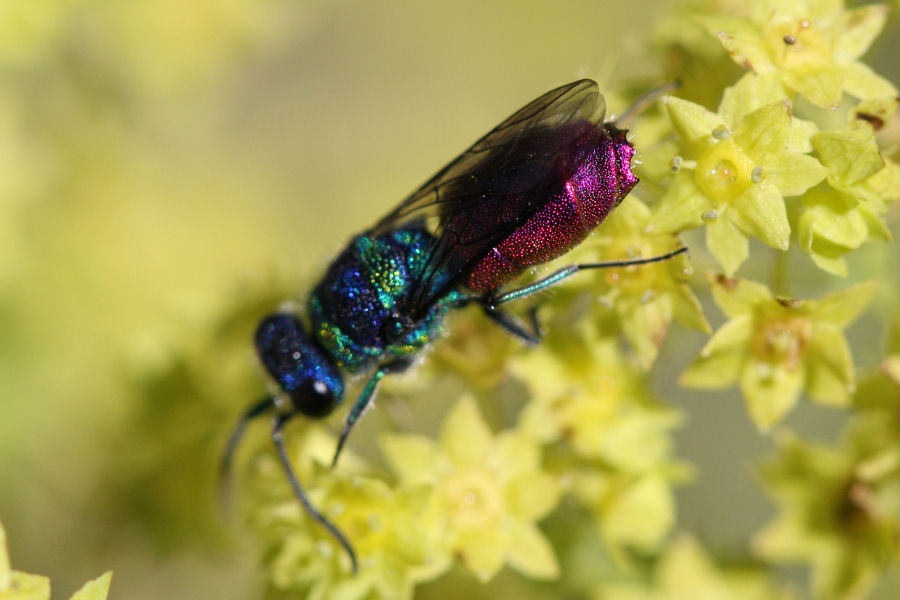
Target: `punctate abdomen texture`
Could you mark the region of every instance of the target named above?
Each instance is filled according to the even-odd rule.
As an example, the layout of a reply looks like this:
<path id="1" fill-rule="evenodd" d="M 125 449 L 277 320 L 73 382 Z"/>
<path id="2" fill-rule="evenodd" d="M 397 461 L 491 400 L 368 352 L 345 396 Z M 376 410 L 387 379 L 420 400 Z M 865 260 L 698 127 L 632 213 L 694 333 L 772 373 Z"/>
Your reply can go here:
<path id="1" fill-rule="evenodd" d="M 638 181 L 629 164 L 634 152 L 623 133 L 611 126 L 586 122 L 585 133 L 574 140 L 570 149 L 559 157 L 558 171 L 564 174 L 555 189 L 546 191 L 553 198 L 507 237 L 491 249 L 469 274 L 465 286 L 477 292 L 491 292 L 514 279 L 529 267 L 550 261 L 566 253 L 584 240 L 587 236 L 628 193 Z"/>

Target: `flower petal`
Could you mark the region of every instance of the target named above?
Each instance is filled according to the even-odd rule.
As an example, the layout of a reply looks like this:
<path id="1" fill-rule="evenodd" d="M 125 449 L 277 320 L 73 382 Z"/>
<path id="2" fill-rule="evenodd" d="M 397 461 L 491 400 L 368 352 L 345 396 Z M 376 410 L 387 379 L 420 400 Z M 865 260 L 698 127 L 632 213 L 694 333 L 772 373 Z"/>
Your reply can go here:
<path id="1" fill-rule="evenodd" d="M 758 184 L 751 185 L 747 190 L 734 200 L 726 216 L 734 220 L 744 232 L 755 236 L 771 247 L 785 251 L 789 247 L 790 233 L 790 227 L 783 199 L 779 190 L 771 183 L 764 181 Z"/>
<path id="2" fill-rule="evenodd" d="M 663 434 L 673 429 L 680 421 L 680 415 L 675 411 L 656 408 L 633 407 L 615 418 L 604 429 L 603 434 L 597 444 L 600 458 L 614 469 L 629 473 L 642 473 L 651 471 L 666 462 L 671 453 L 671 439 Z"/>
<path id="3" fill-rule="evenodd" d="M 848 196 L 840 193 L 827 186 L 817 186 L 804 197 L 804 208 L 799 217 L 797 224 L 797 236 L 801 246 L 807 252 L 811 254 L 821 268 L 839 275 L 845 275 L 846 271 L 841 256 L 851 250 L 859 247 L 868 238 L 869 228 L 861 213 Z"/>
<path id="4" fill-rule="evenodd" d="M 761 107 L 787 98 L 787 93 L 779 77 L 773 74 L 762 75 L 752 72 L 747 72 L 738 82 L 724 90 L 718 112 L 728 126 L 735 130 L 743 118 L 747 115 Z"/>
<path id="5" fill-rule="evenodd" d="M 505 557 L 509 547 L 509 541 L 505 531 L 501 531 L 496 527 L 470 529 L 460 532 L 458 547 L 459 558 L 475 575 L 482 584 L 490 581 L 503 566 Z"/>
<path id="6" fill-rule="evenodd" d="M 820 65 L 807 63 L 782 72 L 782 78 L 786 86 L 792 89 L 814 104 L 824 108 L 834 109 L 839 108 L 844 78 L 844 68 L 825 64 Z"/>
<path id="7" fill-rule="evenodd" d="M 817 303 L 813 315 L 818 319 L 829 323 L 840 328 L 844 328 L 855 320 L 872 299 L 876 286 L 876 281 L 867 281 L 828 295 Z"/>
<path id="8" fill-rule="evenodd" d="M 630 303 L 627 311 L 620 313 L 620 320 L 623 334 L 634 349 L 643 367 L 649 368 L 654 362 L 672 319 L 672 302 L 667 296 L 656 296 L 653 300 L 644 302 L 638 301 Z"/>
<path id="9" fill-rule="evenodd" d="M 814 399 L 824 404 L 839 406 L 848 406 L 854 387 L 854 370 L 851 355 L 845 338 L 839 328 L 827 323 L 817 323 L 814 333 L 810 340 L 806 355 L 807 375 L 807 392 Z"/>
<path id="10" fill-rule="evenodd" d="M 1 520 L 0 522 L 0 591 L 5 591 L 9 589 L 11 577 L 11 568 L 5 530 Z"/>
<path id="11" fill-rule="evenodd" d="M 438 474 L 439 468 L 438 461 L 439 453 L 433 441 L 422 436 L 407 434 L 386 434 L 381 437 L 380 444 L 382 452 L 392 469 L 400 479 L 411 483 L 430 482 L 434 481 Z"/>
<path id="12" fill-rule="evenodd" d="M 630 545 L 642 551 L 654 551 L 673 525 L 675 517 L 675 503 L 669 483 L 657 475 L 648 475 L 640 479 L 622 493 L 618 494 L 604 507 L 601 522 L 601 530 L 608 542 Z"/>
<path id="13" fill-rule="evenodd" d="M 535 579 L 553 579 L 558 577 L 560 569 L 551 544 L 539 529 L 532 523 L 513 521 L 507 525 L 509 540 L 507 551 L 507 558 L 510 565 L 525 576 Z"/>
<path id="14" fill-rule="evenodd" d="M 112 571 L 105 573 L 97 578 L 86 583 L 71 597 L 71 600 L 104 600 L 107 598 L 112 577 Z"/>
<path id="15" fill-rule="evenodd" d="M 504 478 L 512 478 L 524 473 L 534 472 L 540 469 L 541 454 L 538 446 L 534 439 L 524 433 L 516 431 L 505 431 L 497 435 L 491 455 L 489 459 L 490 463 L 496 465 L 497 471 L 502 474 Z"/>
<path id="16" fill-rule="evenodd" d="M 679 379 L 679 383 L 684 386 L 706 388 L 725 388 L 736 380 L 747 357 L 747 348 L 753 329 L 753 317 L 745 313 L 727 321 L 706 344 L 698 356 L 685 370 Z"/>
<path id="17" fill-rule="evenodd" d="M 897 96 L 897 88 L 889 81 L 871 69 L 868 65 L 858 62 L 854 62 L 841 68 L 841 73 L 844 79 L 844 88 L 850 94 L 862 100 L 867 100 L 871 98 L 881 98 L 885 96 Z"/>
<path id="18" fill-rule="evenodd" d="M 884 374 L 893 381 L 896 385 L 900 386 L 900 354 L 894 354 L 889 356 L 882 362 L 881 369 Z"/>
<path id="19" fill-rule="evenodd" d="M 763 106 L 746 115 L 740 122 L 734 133 L 734 140 L 748 156 L 758 163 L 762 162 L 768 154 L 780 151 L 784 148 L 787 135 L 790 125 L 790 102 L 786 98 Z"/>
<path id="20" fill-rule="evenodd" d="M 21 599 L 28 600 L 49 600 L 51 596 L 51 589 L 50 580 L 47 576 L 35 575 L 13 570 L 10 573 L 10 583 L 9 588 L 15 596 L 9 596 L 17 600 Z M 2 590 L 4 596 L 10 590 Z"/>
<path id="21" fill-rule="evenodd" d="M 789 369 L 782 365 L 754 360 L 750 360 L 745 365 L 741 374 L 740 385 L 749 414 L 754 422 L 760 430 L 768 430 L 782 420 L 785 415 L 795 406 L 804 383 L 804 372 L 802 368 Z"/>
<path id="22" fill-rule="evenodd" d="M 700 301 L 688 285 L 680 285 L 674 290 L 673 297 L 673 315 L 675 320 L 683 326 L 700 331 L 707 334 L 711 334 L 711 329 L 703 311 Z"/>
<path id="23" fill-rule="evenodd" d="M 707 276 L 712 293 L 716 303 L 723 312 L 730 317 L 736 317 L 743 314 L 752 313 L 758 305 L 770 303 L 772 295 L 768 287 L 760 283 L 745 279 L 730 278 L 716 272 L 708 272 Z"/>
<path id="24" fill-rule="evenodd" d="M 456 466 L 464 466 L 483 465 L 487 460 L 492 440 L 492 433 L 483 419 L 473 398 L 469 396 L 464 396 L 449 413 L 444 422 L 440 439 L 440 445 L 451 459 Z"/>
<path id="25" fill-rule="evenodd" d="M 857 98 L 867 99 L 898 95 L 897 89 L 890 81 L 874 72 L 868 65 L 858 62 L 854 62 L 841 66 L 841 73 L 843 80 L 843 86 L 846 91 Z"/>
<path id="26" fill-rule="evenodd" d="M 696 184 L 695 178 L 692 172 L 684 171 L 676 176 L 663 197 L 655 209 L 645 230 L 649 233 L 677 232 L 698 227 L 703 224 L 702 214 L 711 207 L 711 203 Z"/>
<path id="27" fill-rule="evenodd" d="M 509 482 L 504 491 L 506 499 L 508 513 L 523 520 L 534 521 L 544 517 L 558 505 L 561 494 L 561 489 L 557 478 L 547 473 L 536 471 L 537 472 L 522 475 Z"/>
<path id="28" fill-rule="evenodd" d="M 724 124 L 720 116 L 695 103 L 672 96 L 667 96 L 662 99 L 674 128 L 683 141 L 690 144 L 699 140 L 706 140 L 715 128 Z"/>
<path id="29" fill-rule="evenodd" d="M 822 163 L 828 169 L 829 177 L 843 186 L 850 186 L 867 178 L 881 170 L 885 164 L 875 140 L 874 131 L 871 125 L 860 120 L 856 120 L 838 129 L 820 132 L 812 138 L 812 143 Z"/>
<path id="30" fill-rule="evenodd" d="M 809 255 L 817 267 L 828 273 L 841 277 L 846 277 L 848 273 L 846 262 L 842 255 L 829 255 L 822 253 L 817 253 Z"/>
<path id="31" fill-rule="evenodd" d="M 827 169 L 813 157 L 788 150 L 783 150 L 770 155 L 761 163 L 764 180 L 772 184 L 786 197 L 797 196 L 802 194 L 823 180 L 827 174 Z"/>
<path id="32" fill-rule="evenodd" d="M 787 136 L 785 145 L 785 149 L 801 153 L 807 153 L 812 151 L 811 137 L 818 132 L 818 127 L 814 121 L 801 119 L 792 115 L 790 126 Z"/>
<path id="33" fill-rule="evenodd" d="M 850 10 L 843 11 L 834 27 L 835 34 L 833 50 L 835 58 L 838 62 L 848 62 L 858 58 L 865 52 L 884 27 L 889 7 L 885 5 L 871 5 Z"/>
<path id="34" fill-rule="evenodd" d="M 774 67 L 766 43 L 756 26 L 748 20 L 740 17 L 720 15 L 702 17 L 698 19 L 710 34 L 717 37 L 725 49 L 739 65 L 757 72 L 770 72 Z"/>
<path id="35" fill-rule="evenodd" d="M 728 219 L 721 217 L 706 227 L 706 243 L 709 250 L 714 255 L 728 275 L 732 275 L 746 259 L 749 253 L 747 237 Z"/>
<path id="36" fill-rule="evenodd" d="M 866 183 L 868 187 L 886 201 L 890 202 L 900 200 L 900 165 L 890 159 L 885 159 L 886 167 L 868 179 Z"/>

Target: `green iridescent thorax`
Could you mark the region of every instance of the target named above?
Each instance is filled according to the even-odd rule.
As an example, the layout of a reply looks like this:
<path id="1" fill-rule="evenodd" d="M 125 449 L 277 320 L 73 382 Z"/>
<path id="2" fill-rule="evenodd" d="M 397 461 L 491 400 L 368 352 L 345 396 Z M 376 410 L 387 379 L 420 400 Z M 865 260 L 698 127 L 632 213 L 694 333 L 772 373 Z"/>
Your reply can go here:
<path id="1" fill-rule="evenodd" d="M 460 295 L 455 291 L 442 298 L 417 322 L 412 322 L 406 312 L 414 283 L 425 269 L 433 237 L 422 229 L 402 229 L 374 238 L 359 236 L 336 258 L 310 298 L 309 311 L 314 335 L 339 367 L 351 372 L 363 370 L 377 363 L 399 357 L 412 355 L 421 350 L 438 335 L 443 317 Z"/>

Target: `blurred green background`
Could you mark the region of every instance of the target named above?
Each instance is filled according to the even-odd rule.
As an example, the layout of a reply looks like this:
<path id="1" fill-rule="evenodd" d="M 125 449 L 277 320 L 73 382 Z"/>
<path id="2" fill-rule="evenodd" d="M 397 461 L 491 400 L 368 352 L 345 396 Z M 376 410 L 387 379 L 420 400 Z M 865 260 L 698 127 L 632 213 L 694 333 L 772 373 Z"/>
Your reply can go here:
<path id="1" fill-rule="evenodd" d="M 111 598 L 253 598 L 259 588 L 251 546 L 230 544 L 217 531 L 212 474 L 227 422 L 265 385 L 259 374 L 250 379 L 252 321 L 279 299 L 300 295 L 352 233 L 362 229 L 512 110 L 554 86 L 585 76 L 600 80 L 601 87 L 620 87 L 636 77 L 662 78 L 648 50 L 649 28 L 666 3 L 648 0 L 613 3 L 595 1 L 402 3 L 263 0 L 42 0 L 11 0 L 0 3 L 0 509 L 15 569 L 52 576 L 56 597 L 66 597 L 84 581 L 110 568 L 115 571 Z M 679 434 L 680 453 L 698 465 L 702 479 L 680 493 L 680 523 L 724 555 L 741 553 L 747 535 L 772 512 L 750 475 L 751 460 L 768 451 L 769 441 L 757 433 L 734 397 L 678 391 L 671 382 L 692 354 L 667 348 L 656 371 L 659 396 L 684 407 L 691 421 Z M 893 27 L 875 47 L 874 68 L 892 81 L 900 80 L 898 31 Z M 805 405 L 789 419 L 800 430 L 824 435 L 835 428 L 842 415 Z M 167 502 L 195 504 L 186 516 L 158 508 Z M 208 482 L 184 492 L 191 473 L 209 473 Z M 681 342 L 699 347 L 703 336 L 679 331 Z M 201 334 L 224 320 L 232 329 Z M 159 468 L 162 454 L 174 463 L 171 471 Z M 204 361 L 204 369 L 191 369 L 191 357 Z"/>

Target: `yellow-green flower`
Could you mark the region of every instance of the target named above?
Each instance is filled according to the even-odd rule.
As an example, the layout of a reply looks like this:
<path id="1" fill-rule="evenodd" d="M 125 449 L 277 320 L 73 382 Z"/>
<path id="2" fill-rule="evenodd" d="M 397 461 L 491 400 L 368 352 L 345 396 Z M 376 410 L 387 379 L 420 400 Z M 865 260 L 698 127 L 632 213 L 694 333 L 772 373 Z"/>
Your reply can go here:
<path id="1" fill-rule="evenodd" d="M 427 518 L 413 525 L 423 529 L 437 528 L 440 532 L 438 549 L 462 562 L 482 582 L 489 582 L 505 563 L 530 578 L 545 579 L 557 577 L 559 569 L 554 552 L 548 540 L 535 524 L 557 505 L 561 490 L 556 479 L 541 468 L 541 448 L 534 439 L 520 431 L 506 431 L 494 436 L 480 415 L 474 400 L 466 396 L 457 403 L 445 420 L 438 444 L 427 438 L 415 435 L 387 435 L 381 440 L 384 454 L 402 482 L 411 485 L 430 485 L 434 487 Z"/>
<path id="2" fill-rule="evenodd" d="M 639 472 L 610 469 L 598 461 L 574 461 L 559 470 L 570 475 L 572 480 L 571 494 L 590 511 L 599 535 L 610 554 L 624 562 L 627 556 L 625 549 L 632 549 L 644 554 L 656 551 L 675 525 L 676 511 L 673 484 L 684 479 L 689 471 L 679 464 L 658 464 L 655 469 Z"/>
<path id="3" fill-rule="evenodd" d="M 737 63 L 759 74 L 780 82 L 818 106 L 833 108 L 839 107 L 842 91 L 861 99 L 896 95 L 896 88 L 857 59 L 867 50 L 884 25 L 888 10 L 886 5 L 871 5 L 849 10 L 845 9 L 842 0 L 763 0 L 746 4 L 748 15 L 710 15 L 701 17 L 700 21 L 712 35 L 716 36 Z"/>
<path id="4" fill-rule="evenodd" d="M 366 470 L 358 457 L 349 452 L 342 454 L 341 468 L 332 470 L 329 466 L 336 440 L 313 425 L 287 438 L 293 465 L 313 504 L 345 534 L 357 553 L 360 573 L 351 577 L 349 557 L 333 537 L 304 511 L 289 489 L 279 462 L 270 454 L 261 455 L 254 466 L 256 500 L 251 521 L 265 542 L 269 578 L 274 588 L 297 592 L 310 599 L 341 598 L 346 600 L 411 598 L 415 583 L 435 577 L 447 567 L 435 550 L 435 532 L 420 525 L 432 490 L 427 486 L 404 486 L 393 488 L 381 479 L 358 474 Z"/>
<path id="5" fill-rule="evenodd" d="M 5 529 L 0 521 L 0 600 L 50 600 L 51 594 L 50 581 L 48 577 L 20 572 L 11 569 L 6 540 Z M 108 594 L 113 572 L 108 572 L 88 582 L 72 595 L 71 600 L 105 600 Z"/>
<path id="6" fill-rule="evenodd" d="M 698 300 L 687 283 L 693 271 L 687 256 L 681 255 L 660 263 L 602 270 L 599 274 L 608 290 L 599 297 L 602 304 L 612 307 L 618 318 L 624 335 L 635 350 L 646 369 L 654 362 L 673 318 L 685 326 L 708 333 L 710 329 Z M 637 198 L 628 198 L 608 219 L 593 239 L 604 249 L 603 256 L 611 259 L 620 257 L 635 258 L 661 255 L 677 247 L 678 241 L 670 234 L 650 234 L 645 231 L 651 215 L 650 209 Z"/>
<path id="7" fill-rule="evenodd" d="M 592 597 L 597 600 L 786 600 L 792 596 L 777 587 L 763 571 L 747 567 L 719 567 L 699 543 L 688 535 L 681 535 L 674 540 L 654 566 L 649 582 L 630 581 L 600 584 Z"/>
<path id="8" fill-rule="evenodd" d="M 661 11 L 656 26 L 652 28 L 650 38 L 654 47 L 659 50 L 660 61 L 664 66 L 665 80 L 675 80 L 681 83 L 680 96 L 706 106 L 713 106 L 719 101 L 723 89 L 741 76 L 742 68 L 734 63 L 716 38 L 711 36 L 696 17 L 707 14 L 712 7 L 723 8 L 727 2 L 717 2 L 690 0 L 680 0 L 666 5 L 666 10 Z"/>
<path id="9" fill-rule="evenodd" d="M 786 250 L 789 244 L 790 228 L 783 198 L 800 195 L 825 177 L 826 171 L 819 162 L 805 153 L 811 149 L 809 138 L 815 131 L 814 125 L 792 118 L 790 102 L 779 95 L 778 90 L 751 74 L 726 91 L 716 114 L 698 105 L 673 97 L 664 98 L 671 121 L 681 141 L 682 154 L 673 161 L 675 176 L 657 208 L 648 228 L 652 232 L 675 232 L 706 225 L 706 242 L 709 249 L 730 276 L 748 256 L 748 236 L 753 235 L 775 249 Z"/>
<path id="10" fill-rule="evenodd" d="M 547 443 L 565 441 L 575 451 L 575 456 L 564 456 L 551 467 L 572 481 L 572 491 L 575 497 L 591 511 L 601 537 L 610 550 L 617 551 L 623 546 L 649 551 L 655 549 L 674 524 L 675 510 L 672 485 L 687 476 L 686 466 L 672 458 L 673 448 L 671 433 L 681 420 L 678 412 L 654 403 L 638 370 L 626 362 L 612 339 L 599 339 L 591 332 L 578 337 L 569 333 L 557 352 L 531 352 L 515 358 L 511 368 L 514 374 L 528 386 L 531 399 L 522 412 L 519 427 Z"/>
<path id="11" fill-rule="evenodd" d="M 508 377 L 507 360 L 512 353 L 523 348 L 521 342 L 482 316 L 472 311 L 466 311 L 448 317 L 447 330 L 452 333 L 436 344 L 427 361 L 417 369 L 416 379 L 427 382 L 426 385 L 435 385 L 436 376 L 451 373 L 463 380 L 470 389 L 476 392 L 484 392 L 494 389 Z"/>
<path id="12" fill-rule="evenodd" d="M 808 252 L 819 267 L 834 274 L 847 275 L 843 255 L 859 246 L 868 239 L 873 238 L 889 241 L 892 235 L 880 217 L 887 211 L 887 203 L 900 196 L 900 169 L 894 162 L 885 162 L 877 145 L 873 126 L 863 119 L 851 117 L 850 123 L 838 129 L 821 132 L 812 137 L 812 143 L 822 164 L 828 169 L 827 181 L 808 191 L 802 198 L 802 210 L 798 219 L 798 236 L 801 246 Z M 897 98 L 862 102 L 854 112 L 878 120 L 887 118 L 896 110 Z"/>
<path id="13" fill-rule="evenodd" d="M 670 431 L 680 420 L 677 413 L 654 402 L 639 371 L 624 359 L 614 339 L 600 338 L 588 328 L 582 327 L 581 336 L 577 330 L 567 332 L 557 352 L 542 351 L 525 353 L 512 359 L 510 369 L 528 387 L 530 399 L 520 417 L 520 427 L 547 444 L 564 439 L 581 456 L 601 459 L 607 464 L 629 471 L 648 470 L 671 454 L 671 440 L 664 433 Z M 553 345 L 556 340 L 550 339 L 547 344 Z"/>
<path id="14" fill-rule="evenodd" d="M 778 504 L 779 512 L 775 519 L 759 532 L 754 541 L 755 551 L 765 559 L 778 563 L 811 563 L 814 598 L 865 598 L 890 564 L 897 565 L 898 553 L 897 539 L 900 534 L 900 448 L 895 425 L 889 438 L 883 435 L 885 424 L 896 418 L 900 395 L 895 393 L 894 412 L 875 417 L 869 410 L 854 420 L 837 448 L 807 442 L 789 435 L 779 440 L 778 455 L 763 465 L 762 476 L 768 490 Z"/>
<path id="15" fill-rule="evenodd" d="M 729 278 L 719 274 L 709 273 L 709 280 L 716 303 L 730 319 L 712 337 L 695 360 L 682 374 L 681 383 L 692 387 L 722 388 L 738 381 L 752 419 L 762 429 L 767 429 L 778 423 L 794 406 L 802 390 L 819 403 L 846 406 L 854 389 L 855 376 L 851 355 L 842 329 L 855 319 L 868 303 L 874 291 L 874 282 L 863 283 L 825 297 L 821 301 L 779 299 L 774 297 L 766 286 L 752 281 Z"/>

